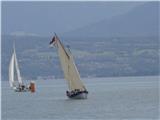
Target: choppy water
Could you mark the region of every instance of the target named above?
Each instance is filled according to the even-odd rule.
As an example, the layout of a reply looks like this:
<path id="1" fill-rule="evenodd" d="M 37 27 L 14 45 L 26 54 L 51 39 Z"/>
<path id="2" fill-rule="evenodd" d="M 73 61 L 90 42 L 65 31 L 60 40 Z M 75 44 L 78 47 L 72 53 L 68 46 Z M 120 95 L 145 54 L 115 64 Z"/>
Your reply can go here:
<path id="1" fill-rule="evenodd" d="M 159 115 L 159 92 L 158 88 L 159 86 L 159 82 L 158 77 L 120 77 L 116 78 L 101 78 L 87 79 L 83 79 L 89 92 L 88 99 L 86 100 L 72 100 L 68 99 L 65 95 L 65 91 L 67 87 L 64 80 L 59 79 L 51 80 L 36 81 L 37 89 L 36 93 L 32 94 L 27 92 L 25 93 L 17 93 L 11 90 L 9 87 L 8 81 L 2 81 L 2 120 L 84 120 L 97 120 L 95 119 L 102 120 L 108 120 L 112 119 L 116 120 L 123 119 L 127 120 L 130 119 L 142 120 L 149 119 L 158 119 Z"/>

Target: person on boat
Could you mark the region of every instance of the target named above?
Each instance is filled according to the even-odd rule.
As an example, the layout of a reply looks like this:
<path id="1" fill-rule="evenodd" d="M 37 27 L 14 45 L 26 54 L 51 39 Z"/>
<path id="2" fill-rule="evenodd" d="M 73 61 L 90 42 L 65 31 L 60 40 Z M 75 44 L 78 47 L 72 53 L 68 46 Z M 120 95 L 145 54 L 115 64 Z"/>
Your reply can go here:
<path id="1" fill-rule="evenodd" d="M 70 92 L 68 91 L 66 91 L 67 96 L 70 96 Z"/>
<path id="2" fill-rule="evenodd" d="M 72 95 L 75 93 L 72 89 L 71 94 Z"/>
<path id="3" fill-rule="evenodd" d="M 84 88 L 83 92 L 88 94 L 88 92 L 86 88 L 85 87 L 85 86 L 82 87 Z"/>
<path id="4" fill-rule="evenodd" d="M 79 93 L 80 91 L 80 89 L 75 89 L 75 93 Z"/>
<path id="5" fill-rule="evenodd" d="M 25 85 L 21 85 L 21 89 L 24 90 L 25 90 L 26 86 L 25 88 Z"/>
<path id="6" fill-rule="evenodd" d="M 26 86 L 22 84 L 18 84 L 20 85 L 16 88 L 20 91 L 24 91 L 26 87 Z"/>
<path id="7" fill-rule="evenodd" d="M 22 91 L 22 88 L 20 83 L 19 86 L 16 88 L 20 91 Z"/>
<path id="8" fill-rule="evenodd" d="M 88 94 L 88 90 L 87 92 L 86 88 L 83 92 Z"/>
<path id="9" fill-rule="evenodd" d="M 77 89 L 75 89 L 74 92 L 77 93 Z"/>

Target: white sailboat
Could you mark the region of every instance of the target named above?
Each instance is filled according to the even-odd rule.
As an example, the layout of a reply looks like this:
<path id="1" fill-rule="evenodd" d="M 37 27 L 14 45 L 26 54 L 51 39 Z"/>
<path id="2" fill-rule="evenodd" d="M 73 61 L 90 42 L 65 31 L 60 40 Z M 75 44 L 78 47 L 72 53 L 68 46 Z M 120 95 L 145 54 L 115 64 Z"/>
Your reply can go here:
<path id="1" fill-rule="evenodd" d="M 23 92 L 27 90 L 23 84 L 21 76 L 19 67 L 16 55 L 15 46 L 14 44 L 14 46 L 13 51 L 9 66 L 9 79 L 10 87 L 17 92 Z"/>
<path id="2" fill-rule="evenodd" d="M 64 73 L 64 76 L 67 81 L 69 89 L 69 91 L 66 91 L 66 95 L 70 98 L 79 99 L 86 99 L 87 97 L 88 92 L 83 83 L 81 80 L 80 75 L 76 66 L 74 60 L 73 56 L 70 51 L 68 47 L 67 51 L 64 46 L 61 42 L 57 35 L 55 35 L 50 43 L 51 45 L 55 45 L 57 48 L 58 49 L 58 53 L 62 69 Z"/>

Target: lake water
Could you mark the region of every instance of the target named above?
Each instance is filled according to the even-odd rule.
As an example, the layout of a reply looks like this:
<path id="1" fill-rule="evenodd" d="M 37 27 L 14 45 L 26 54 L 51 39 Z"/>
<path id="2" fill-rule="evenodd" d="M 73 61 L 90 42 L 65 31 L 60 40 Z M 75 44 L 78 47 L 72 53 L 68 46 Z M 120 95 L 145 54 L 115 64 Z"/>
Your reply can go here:
<path id="1" fill-rule="evenodd" d="M 159 118 L 159 80 L 157 76 L 152 76 L 148 77 L 126 77 L 104 78 L 88 78 L 83 80 L 89 92 L 88 99 L 84 100 L 73 100 L 69 99 L 65 96 L 65 92 L 67 88 L 66 82 L 62 79 L 46 80 L 42 80 L 36 81 L 36 93 L 28 93 L 30 92 L 23 93 L 19 93 L 15 92 L 9 88 L 9 84 L 8 81 L 2 81 L 2 120 L 120 120 L 124 119 L 127 120 L 131 119 L 142 120 L 154 120 Z"/>

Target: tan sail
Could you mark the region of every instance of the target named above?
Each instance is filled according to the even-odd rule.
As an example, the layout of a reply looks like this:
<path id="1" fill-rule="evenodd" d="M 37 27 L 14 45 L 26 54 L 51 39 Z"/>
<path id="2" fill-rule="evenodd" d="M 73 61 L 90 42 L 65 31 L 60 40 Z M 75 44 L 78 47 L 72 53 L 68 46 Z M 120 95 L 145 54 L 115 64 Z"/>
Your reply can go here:
<path id="1" fill-rule="evenodd" d="M 56 38 L 54 38 L 58 49 L 58 53 L 60 60 L 61 66 L 63 70 L 65 79 L 68 81 L 69 89 L 69 90 L 73 91 L 72 90 L 78 89 L 81 90 L 85 90 L 85 88 L 80 78 L 80 75 L 74 62 L 74 59 L 71 53 L 71 52 L 66 50 L 61 42 L 57 36 L 54 37 Z"/>

